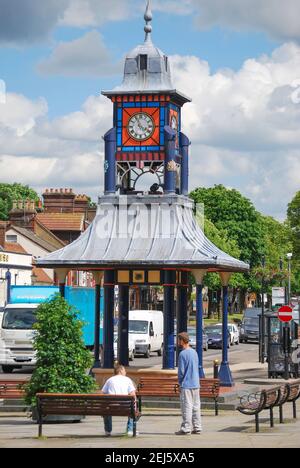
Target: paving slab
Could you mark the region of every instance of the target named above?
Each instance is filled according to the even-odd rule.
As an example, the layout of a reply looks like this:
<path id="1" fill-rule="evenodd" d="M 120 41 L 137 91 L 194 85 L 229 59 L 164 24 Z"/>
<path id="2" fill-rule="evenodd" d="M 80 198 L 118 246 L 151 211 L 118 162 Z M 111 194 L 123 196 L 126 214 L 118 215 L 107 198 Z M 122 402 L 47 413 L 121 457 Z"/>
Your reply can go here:
<path id="1" fill-rule="evenodd" d="M 139 436 L 135 439 L 124 435 L 126 423 L 125 418 L 114 418 L 113 436 L 109 439 L 104 436 L 102 419 L 97 417 L 90 417 L 78 424 L 44 425 L 43 431 L 45 437 L 39 441 L 37 437 L 37 425 L 24 416 L 12 414 L 3 415 L 0 419 L 0 448 L 19 448 L 23 447 L 38 448 L 98 448 L 113 449 L 166 448 L 170 450 L 178 448 L 192 449 L 197 448 L 300 448 L 300 420 L 292 421 L 292 409 L 290 404 L 284 409 L 285 419 L 285 425 L 279 425 L 279 420 L 275 420 L 276 426 L 273 430 L 269 427 L 268 412 L 263 413 L 261 420 L 261 434 L 255 434 L 254 419 L 243 415 L 237 412 L 223 412 L 216 418 L 212 412 L 204 412 L 203 417 L 204 431 L 202 435 L 180 436 L 175 436 L 174 432 L 179 429 L 181 420 L 180 413 L 169 414 L 167 410 L 160 412 L 152 411 L 142 417 L 138 425 Z"/>

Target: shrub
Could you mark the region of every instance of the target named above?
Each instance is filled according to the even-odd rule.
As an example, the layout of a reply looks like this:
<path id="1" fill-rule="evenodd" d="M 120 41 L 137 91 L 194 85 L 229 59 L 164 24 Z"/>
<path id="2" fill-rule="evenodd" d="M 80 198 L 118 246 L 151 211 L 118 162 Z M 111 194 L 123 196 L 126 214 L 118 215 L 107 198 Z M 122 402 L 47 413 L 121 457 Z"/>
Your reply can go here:
<path id="1" fill-rule="evenodd" d="M 29 384 L 25 385 L 26 401 L 29 405 L 36 406 L 36 393 L 66 393 L 70 394 L 91 393 L 95 388 L 95 383 L 93 378 L 87 375 L 87 370 L 92 366 L 92 357 L 89 351 L 84 346 L 82 328 L 83 324 L 78 318 L 78 312 L 65 301 L 60 295 L 56 295 L 54 298 L 40 305 L 37 310 L 37 322 L 34 327 L 36 332 L 34 339 L 34 348 L 37 354 L 37 364 Z"/>

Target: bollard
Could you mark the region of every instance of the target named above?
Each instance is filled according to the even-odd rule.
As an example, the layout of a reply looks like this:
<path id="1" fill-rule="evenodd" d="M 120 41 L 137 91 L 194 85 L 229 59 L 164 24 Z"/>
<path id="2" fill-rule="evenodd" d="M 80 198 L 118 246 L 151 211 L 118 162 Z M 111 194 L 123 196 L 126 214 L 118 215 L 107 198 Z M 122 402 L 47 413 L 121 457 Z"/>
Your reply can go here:
<path id="1" fill-rule="evenodd" d="M 219 360 L 215 360 L 214 363 L 213 367 L 213 371 L 214 379 L 218 379 L 219 375 Z"/>

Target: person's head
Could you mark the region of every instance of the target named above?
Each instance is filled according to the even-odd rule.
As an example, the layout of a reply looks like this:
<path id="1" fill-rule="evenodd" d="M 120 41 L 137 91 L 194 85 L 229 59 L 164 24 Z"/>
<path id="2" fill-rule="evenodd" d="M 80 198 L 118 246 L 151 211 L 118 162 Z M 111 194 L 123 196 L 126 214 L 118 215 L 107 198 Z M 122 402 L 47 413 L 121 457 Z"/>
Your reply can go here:
<path id="1" fill-rule="evenodd" d="M 119 375 L 126 376 L 126 370 L 124 366 L 119 364 L 116 364 L 114 368 L 114 373 L 115 375 Z"/>
<path id="2" fill-rule="evenodd" d="M 190 341 L 188 333 L 184 332 L 182 332 L 178 334 L 178 346 L 182 348 L 188 348 L 189 346 L 189 341 Z"/>

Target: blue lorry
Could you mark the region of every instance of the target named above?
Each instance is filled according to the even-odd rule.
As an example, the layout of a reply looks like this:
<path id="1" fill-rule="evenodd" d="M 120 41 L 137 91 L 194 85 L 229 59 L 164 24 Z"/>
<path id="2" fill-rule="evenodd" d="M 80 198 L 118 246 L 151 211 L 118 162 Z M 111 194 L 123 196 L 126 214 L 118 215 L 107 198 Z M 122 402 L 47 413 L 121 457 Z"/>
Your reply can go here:
<path id="1" fill-rule="evenodd" d="M 10 301 L 0 313 L 0 364 L 5 373 L 10 373 L 16 368 L 20 368 L 28 366 L 34 366 L 36 362 L 35 355 L 32 344 L 33 334 L 33 326 L 35 322 L 35 313 L 38 306 L 60 291 L 57 287 L 27 286 L 12 286 L 10 293 Z M 95 313 L 95 292 L 93 288 L 86 288 L 66 287 L 65 297 L 69 304 L 75 307 L 79 312 L 79 318 L 84 322 L 83 333 L 85 345 L 89 348 L 93 348 L 95 331 L 94 329 Z M 103 339 L 103 294 L 101 294 L 100 309 L 100 326 L 99 335 L 101 344 Z"/>

